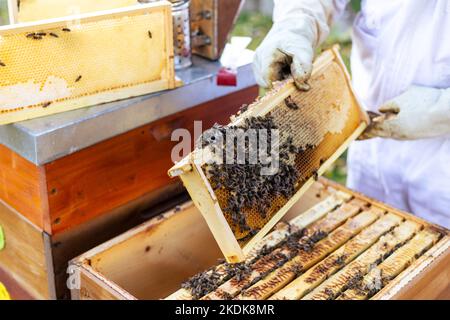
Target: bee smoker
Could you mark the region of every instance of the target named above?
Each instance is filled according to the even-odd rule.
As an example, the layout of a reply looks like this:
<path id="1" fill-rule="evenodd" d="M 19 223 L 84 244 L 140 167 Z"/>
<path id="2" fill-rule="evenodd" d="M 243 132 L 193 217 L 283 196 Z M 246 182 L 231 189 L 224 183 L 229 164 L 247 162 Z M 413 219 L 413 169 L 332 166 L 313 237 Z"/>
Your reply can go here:
<path id="1" fill-rule="evenodd" d="M 192 62 L 192 57 L 190 37 L 190 19 L 189 14 L 190 0 L 171 0 L 172 4 L 173 20 L 174 44 L 174 53 L 175 69 L 182 69 L 191 66 Z"/>

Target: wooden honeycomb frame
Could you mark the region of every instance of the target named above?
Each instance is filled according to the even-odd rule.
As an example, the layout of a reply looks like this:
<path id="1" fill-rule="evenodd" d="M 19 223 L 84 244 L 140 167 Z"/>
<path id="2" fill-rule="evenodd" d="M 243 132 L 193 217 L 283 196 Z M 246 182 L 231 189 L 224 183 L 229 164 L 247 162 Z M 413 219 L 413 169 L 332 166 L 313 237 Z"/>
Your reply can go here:
<path id="1" fill-rule="evenodd" d="M 138 0 L 66 0 L 8 0 L 8 6 L 10 18 L 10 23 L 15 23 L 42 20 L 55 18 L 77 14 L 114 9 L 138 4 Z"/>
<path id="2" fill-rule="evenodd" d="M 217 260 L 221 254 L 201 214 L 191 201 L 174 207 L 168 211 L 85 253 L 71 262 L 71 270 L 80 275 L 80 286 L 72 290 L 72 298 L 77 299 L 124 299 L 128 300 L 143 299 L 171 299 L 190 300 L 194 298 L 189 289 L 180 289 L 181 284 L 195 274 L 208 270 L 215 266 L 217 274 L 223 278 L 227 276 L 226 265 L 217 265 Z M 321 179 L 308 190 L 271 233 L 262 240 L 247 257 L 248 261 L 255 260 L 258 249 L 264 246 L 273 247 L 280 243 L 289 232 L 305 228 L 321 228 L 334 229 L 347 224 L 346 220 L 351 221 L 355 216 L 355 211 L 347 210 L 353 206 L 362 206 L 361 210 L 370 211 L 378 215 L 382 211 L 381 217 L 309 270 L 318 270 L 329 257 L 333 258 L 350 248 L 345 244 L 360 243 L 354 249 L 360 254 L 349 258 L 355 261 L 371 248 L 366 248 L 376 238 L 394 224 L 399 223 L 399 218 L 411 226 L 419 225 L 424 230 L 434 230 L 441 233 L 441 239 L 414 261 L 370 299 L 450 299 L 450 231 L 405 212 L 396 209 L 325 179 Z M 331 280 L 339 271 L 324 267 L 315 281 L 321 282 L 328 275 Z M 339 212 L 331 213 L 336 207 L 341 208 Z M 393 232 L 381 235 L 380 239 Z M 363 242 L 372 238 L 369 244 Z M 390 264 L 390 258 L 383 261 Z M 317 274 L 305 272 L 306 275 Z M 222 278 L 221 284 L 227 280 Z"/>
<path id="3" fill-rule="evenodd" d="M 305 228 L 306 232 L 319 229 L 331 231 L 327 237 L 318 242 L 311 253 L 303 252 L 268 274 L 248 288 L 242 289 L 248 283 L 231 278 L 224 282 L 215 290 L 202 297 L 202 300 L 219 300 L 233 298 L 239 300 L 299 300 L 317 300 L 330 299 L 329 295 L 336 294 L 336 300 L 368 299 L 367 292 L 344 288 L 357 272 L 364 269 L 362 276 L 363 285 L 376 278 L 377 270 L 388 281 L 369 299 L 378 300 L 419 298 L 427 298 L 437 295 L 448 298 L 450 285 L 446 277 L 450 252 L 450 230 L 429 223 L 412 215 L 390 207 L 382 203 L 322 178 L 320 182 L 329 195 L 315 206 L 290 220 L 290 227 L 296 230 Z M 249 255 L 246 260 L 252 264 L 253 271 L 250 279 L 257 277 L 259 273 L 274 266 L 270 260 L 259 258 L 255 260 L 253 255 Z M 259 245 L 276 246 L 286 236 L 282 227 L 273 231 L 261 241 Z M 190 290 L 182 288 L 165 298 L 171 300 L 194 300 Z M 291 271 L 295 263 L 299 263 L 303 269 L 299 275 L 293 275 Z M 219 265 L 215 270 L 226 280 L 226 268 Z M 335 259 L 346 253 L 342 266 L 335 264 Z M 330 209 L 330 204 L 338 205 L 337 209 Z M 353 207 L 359 207 L 360 211 L 355 211 Z M 385 251 L 390 252 L 388 256 L 384 256 Z"/>
<path id="4" fill-rule="evenodd" d="M 173 38 L 171 4 L 165 0 L 160 2 L 52 19 L 21 23 L 0 27 L 0 60 L 3 64 L 0 69 L 0 125 L 117 100 L 176 87 L 173 57 Z M 29 35 L 33 33 L 40 33 L 46 35 L 36 39 Z"/>
<path id="5" fill-rule="evenodd" d="M 169 170 L 169 175 L 173 177 L 179 176 L 190 194 L 194 202 L 203 215 L 227 261 L 233 263 L 243 261 L 247 253 L 251 251 L 255 244 L 263 238 L 284 215 L 288 210 L 315 181 L 312 176 L 302 183 L 294 195 L 286 201 L 276 213 L 270 216 L 270 220 L 244 245 L 240 245 L 223 212 L 217 196 L 204 172 L 202 165 L 206 162 L 197 161 L 204 155 L 202 150 L 197 149 Z M 344 105 L 337 110 L 348 110 L 348 115 L 339 115 L 343 118 L 349 119 L 345 125 L 346 131 L 348 127 L 352 128 L 348 134 L 343 137 L 342 133 L 324 135 L 319 145 L 315 148 L 317 154 L 309 160 L 319 163 L 320 151 L 328 148 L 321 145 L 333 146 L 333 152 L 324 157 L 317 166 L 317 174 L 322 175 L 338 157 L 343 153 L 350 143 L 358 137 L 367 126 L 368 118 L 360 106 L 352 90 L 349 75 L 339 55 L 338 48 L 335 47 L 321 54 L 315 61 L 311 78 L 312 88 L 306 95 L 318 98 L 309 100 L 311 105 L 320 100 L 321 95 L 336 96 L 334 101 L 327 100 L 327 105 L 319 105 L 325 109 L 332 109 L 335 103 Z M 290 79 L 277 85 L 275 89 L 249 107 L 248 110 L 231 119 L 231 125 L 237 125 L 249 117 L 262 116 L 272 112 L 282 104 L 287 97 L 301 94 Z M 342 92 L 337 92 L 335 88 L 325 88 L 320 85 L 335 76 L 336 68 L 343 82 Z"/>

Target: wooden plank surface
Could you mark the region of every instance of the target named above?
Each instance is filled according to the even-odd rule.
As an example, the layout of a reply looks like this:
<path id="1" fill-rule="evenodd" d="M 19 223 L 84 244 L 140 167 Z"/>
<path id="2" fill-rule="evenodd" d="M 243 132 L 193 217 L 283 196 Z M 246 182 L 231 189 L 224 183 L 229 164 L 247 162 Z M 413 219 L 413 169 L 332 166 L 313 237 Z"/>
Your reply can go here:
<path id="1" fill-rule="evenodd" d="M 45 220 L 47 201 L 45 197 L 46 190 L 45 186 L 45 178 L 43 170 L 6 147 L 0 144 L 0 198 L 20 212 L 29 220 L 37 226 L 47 231 L 50 231 L 50 226 Z"/>
<path id="2" fill-rule="evenodd" d="M 39 299 L 47 299 L 52 297 L 53 293 L 49 287 L 49 279 L 46 252 L 46 246 L 42 231 L 33 226 L 31 223 L 22 218 L 20 214 L 10 207 L 0 201 L 0 224 L 3 228 L 5 239 L 5 245 L 4 249 L 0 251 L 0 267 L 9 273 L 11 277 L 33 296 Z"/>
<path id="3" fill-rule="evenodd" d="M 10 296 L 11 300 L 32 300 L 37 299 L 34 297 L 28 292 L 18 283 L 15 281 L 13 277 L 0 267 L 0 280 L 3 284 L 7 290 Z"/>
<path id="4" fill-rule="evenodd" d="M 67 156 L 45 165 L 49 198 L 49 208 L 53 233 L 58 233 L 100 215 L 141 196 L 171 183 L 170 179 L 167 175 L 167 170 L 172 166 L 171 155 L 172 147 L 179 142 L 171 142 L 172 130 L 178 128 L 186 128 L 192 133 L 194 120 L 202 120 L 204 129 L 210 128 L 215 122 L 226 123 L 230 115 L 236 112 L 241 105 L 253 100 L 258 95 L 258 88 L 254 86 L 162 119 Z"/>
<path id="5" fill-rule="evenodd" d="M 52 248 L 56 293 L 58 299 L 70 299 L 69 291 L 66 285 L 68 262 L 75 257 L 100 244 L 116 236 L 149 219 L 150 214 L 147 209 L 168 196 L 172 196 L 178 194 L 183 191 L 181 183 L 175 183 L 158 190 L 145 195 L 105 214 L 97 217 L 78 226 L 52 236 Z"/>
<path id="6" fill-rule="evenodd" d="M 398 282 L 391 283 L 381 292 L 374 297 L 376 299 L 396 299 L 400 300 L 411 299 L 420 300 L 425 299 L 450 300 L 450 239 L 447 235 L 439 243 L 416 261 L 406 270 L 399 276 L 402 285 L 401 290 L 395 290 L 395 286 L 399 284 Z"/>
<path id="7" fill-rule="evenodd" d="M 78 266 L 96 279 L 96 286 L 90 286 L 90 291 L 94 291 L 90 296 L 102 296 L 103 290 L 116 292 L 115 297 L 122 298 L 130 295 L 140 299 L 160 299 L 177 289 L 182 281 L 202 270 L 206 266 L 212 266 L 220 256 L 220 252 L 208 229 L 204 220 L 192 202 L 188 202 L 169 211 L 87 252 L 76 259 L 71 263 Z M 81 288 L 85 287 L 81 277 Z"/>
<path id="8" fill-rule="evenodd" d="M 80 280 L 81 286 L 77 293 L 74 292 L 76 295 L 76 299 L 83 300 L 120 300 L 124 298 L 122 297 L 112 290 L 107 286 L 102 284 L 95 276 L 83 268 L 80 272 Z M 75 296 L 72 297 L 75 298 Z"/>
<path id="9" fill-rule="evenodd" d="M 420 277 L 418 277 L 411 282 L 392 298 L 402 300 L 411 299 L 419 300 L 426 299 L 450 300 L 450 249 L 448 252 L 437 259 L 429 266 L 427 272 Z"/>

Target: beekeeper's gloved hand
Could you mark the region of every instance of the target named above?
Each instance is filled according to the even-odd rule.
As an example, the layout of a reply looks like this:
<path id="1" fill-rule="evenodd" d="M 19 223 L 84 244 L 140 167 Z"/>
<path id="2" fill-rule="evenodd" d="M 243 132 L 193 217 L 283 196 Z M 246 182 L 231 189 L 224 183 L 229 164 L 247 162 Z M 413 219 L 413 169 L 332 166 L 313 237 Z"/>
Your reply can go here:
<path id="1" fill-rule="evenodd" d="M 376 137 L 381 137 L 402 140 L 408 140 L 428 138 L 450 135 L 450 88 L 446 89 L 439 89 L 417 86 L 411 86 L 406 92 L 382 105 L 379 109 L 381 115 L 373 118 L 371 123 L 368 128 L 360 138 L 364 139 Z"/>
<path id="2" fill-rule="evenodd" d="M 271 87 L 272 82 L 284 79 L 292 75 L 297 86 L 302 89 L 307 89 L 306 80 L 310 77 L 312 69 L 312 62 L 314 55 L 314 49 L 327 37 L 334 9 L 333 1 L 329 0 L 274 0 L 275 5 L 273 17 L 274 23 L 270 31 L 262 43 L 256 51 L 253 67 L 257 83 L 263 87 Z"/>

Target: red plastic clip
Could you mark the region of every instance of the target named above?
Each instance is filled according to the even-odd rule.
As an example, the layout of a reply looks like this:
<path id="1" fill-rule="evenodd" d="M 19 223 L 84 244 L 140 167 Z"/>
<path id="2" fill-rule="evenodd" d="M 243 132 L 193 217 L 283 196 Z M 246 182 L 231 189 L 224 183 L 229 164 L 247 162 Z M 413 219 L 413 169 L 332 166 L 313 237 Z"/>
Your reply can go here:
<path id="1" fill-rule="evenodd" d="M 217 85 L 220 86 L 237 86 L 237 71 L 229 68 L 223 67 L 218 71 L 217 76 Z"/>

